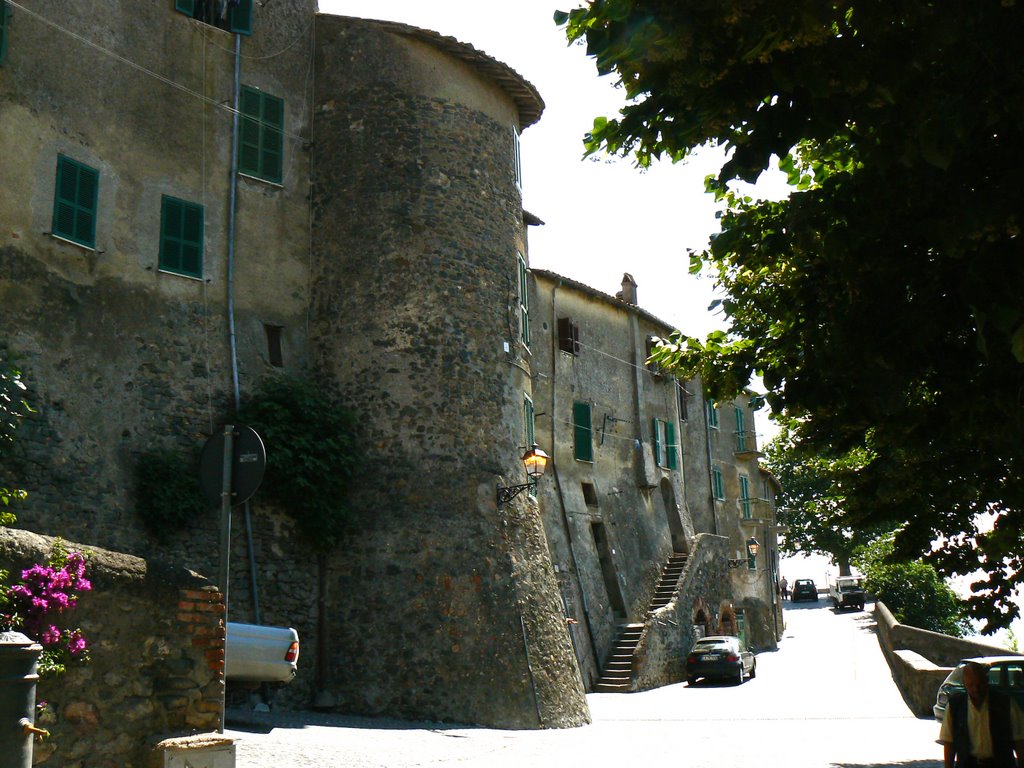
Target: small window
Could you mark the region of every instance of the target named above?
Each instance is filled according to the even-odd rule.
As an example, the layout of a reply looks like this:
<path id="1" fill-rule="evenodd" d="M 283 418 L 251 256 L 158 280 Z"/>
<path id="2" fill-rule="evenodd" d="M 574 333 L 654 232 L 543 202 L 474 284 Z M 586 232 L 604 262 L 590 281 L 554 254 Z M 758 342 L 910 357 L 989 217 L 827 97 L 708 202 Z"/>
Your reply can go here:
<path id="1" fill-rule="evenodd" d="M 252 35 L 252 20 L 253 0 L 175 0 L 175 11 L 200 21 L 230 32 L 246 35 Z"/>
<path id="2" fill-rule="evenodd" d="M 520 133 L 514 125 L 511 130 L 512 135 L 514 174 L 516 188 L 522 191 L 522 174 L 521 151 L 521 146 Z"/>
<path id="3" fill-rule="evenodd" d="M 517 253 L 519 295 L 520 315 L 520 325 L 521 341 L 528 349 L 530 345 L 529 302 L 528 290 L 529 288 L 528 277 L 528 269 L 525 259 L 521 253 Z"/>
<path id="4" fill-rule="evenodd" d="M 657 348 L 659 343 L 658 339 L 654 337 L 648 337 L 646 341 L 646 367 L 648 371 L 657 376 L 661 374 L 661 368 L 655 363 L 649 361 L 649 359 Z"/>
<path id="5" fill-rule="evenodd" d="M 592 422 L 592 409 L 590 403 L 580 402 L 575 402 L 573 408 L 574 438 L 574 455 L 577 460 L 593 462 Z"/>
<path id="6" fill-rule="evenodd" d="M 204 211 L 202 206 L 164 195 L 162 199 L 161 230 L 159 265 L 159 270 L 201 279 L 203 270 Z"/>
<path id="7" fill-rule="evenodd" d="M 95 235 L 98 198 L 99 171 L 59 154 L 57 164 L 52 234 L 90 248 L 95 247 Z"/>
<path id="8" fill-rule="evenodd" d="M 747 438 L 745 428 L 745 415 L 742 408 L 736 406 L 735 413 L 737 448 L 738 451 L 746 451 Z"/>
<path id="9" fill-rule="evenodd" d="M 678 381 L 676 382 L 677 388 L 679 418 L 680 422 L 687 422 L 687 412 L 690 394 L 685 388 L 683 382 Z"/>
<path id="10" fill-rule="evenodd" d="M 277 325 L 264 324 L 267 343 L 268 362 L 275 367 L 283 367 L 282 332 L 284 327 Z"/>
<path id="11" fill-rule="evenodd" d="M 558 318 L 557 323 L 559 350 L 578 357 L 580 351 L 579 328 L 577 323 L 566 317 L 567 318 Z"/>
<path id="12" fill-rule="evenodd" d="M 678 469 L 678 446 L 676 436 L 675 424 L 671 421 L 665 422 L 666 430 L 666 438 L 667 468 L 673 470 Z"/>
<path id="13" fill-rule="evenodd" d="M 750 519 L 752 515 L 751 510 L 751 501 L 749 487 L 749 481 L 747 477 L 741 475 L 739 479 L 740 481 L 740 501 L 743 519 Z"/>
<path id="14" fill-rule="evenodd" d="M 584 482 L 581 485 L 585 503 L 589 507 L 596 507 L 599 505 L 597 493 L 594 485 L 590 483 Z"/>
<path id="15" fill-rule="evenodd" d="M 0 66 L 4 63 L 7 47 L 7 42 L 9 23 L 10 10 L 8 6 L 7 0 L 0 0 Z"/>
<path id="16" fill-rule="evenodd" d="M 719 419 L 717 405 L 713 399 L 708 399 L 706 402 L 706 407 L 708 427 L 712 429 L 719 429 Z"/>
<path id="17" fill-rule="evenodd" d="M 721 470 L 716 467 L 712 467 L 712 490 L 714 499 L 719 500 L 725 500 L 724 479 Z"/>
<path id="18" fill-rule="evenodd" d="M 240 137 L 238 163 L 240 173 L 274 183 L 281 183 L 283 170 L 283 148 L 284 104 L 283 100 L 250 87 L 242 86 L 240 102 Z"/>

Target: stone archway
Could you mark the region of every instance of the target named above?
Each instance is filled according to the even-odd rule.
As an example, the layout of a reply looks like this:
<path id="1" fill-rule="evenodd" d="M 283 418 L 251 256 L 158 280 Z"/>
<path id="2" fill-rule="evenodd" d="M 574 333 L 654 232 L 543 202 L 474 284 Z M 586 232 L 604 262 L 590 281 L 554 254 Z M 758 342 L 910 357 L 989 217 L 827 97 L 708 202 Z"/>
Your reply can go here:
<path id="1" fill-rule="evenodd" d="M 696 598 L 693 603 L 691 611 L 691 622 L 693 629 L 695 640 L 713 633 L 713 615 L 702 598 Z"/>
<path id="2" fill-rule="evenodd" d="M 719 633 L 725 635 L 739 635 L 739 624 L 736 611 L 733 605 L 730 601 L 723 601 L 720 610 Z"/>

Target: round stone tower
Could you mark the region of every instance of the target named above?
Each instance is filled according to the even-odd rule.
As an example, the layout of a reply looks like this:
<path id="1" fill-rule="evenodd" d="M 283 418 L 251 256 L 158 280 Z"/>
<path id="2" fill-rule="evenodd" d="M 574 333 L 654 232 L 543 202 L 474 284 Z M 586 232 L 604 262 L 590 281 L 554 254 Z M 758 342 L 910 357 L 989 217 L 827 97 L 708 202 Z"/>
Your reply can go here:
<path id="1" fill-rule="evenodd" d="M 527 492 L 499 508 L 495 488 L 526 482 L 521 458 L 531 433 L 528 332 L 520 285 L 526 254 L 525 224 L 517 175 L 517 133 L 538 119 L 544 105 L 534 88 L 506 66 L 463 43 L 406 25 L 318 15 L 312 145 L 313 184 L 311 353 L 319 374 L 339 391 L 359 422 L 365 460 L 351 500 L 357 521 L 349 539 L 331 563 L 331 688 L 345 710 L 517 727 L 582 725 L 590 718 L 536 504 Z"/>

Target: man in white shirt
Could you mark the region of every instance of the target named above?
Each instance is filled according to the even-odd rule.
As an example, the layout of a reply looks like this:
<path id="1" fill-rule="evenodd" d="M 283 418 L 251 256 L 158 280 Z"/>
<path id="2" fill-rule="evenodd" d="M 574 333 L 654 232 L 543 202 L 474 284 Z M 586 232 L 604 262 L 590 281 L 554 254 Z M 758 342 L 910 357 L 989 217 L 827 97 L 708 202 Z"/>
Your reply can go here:
<path id="1" fill-rule="evenodd" d="M 965 667 L 963 679 L 967 693 L 951 696 L 941 725 L 939 742 L 943 743 L 945 768 L 1024 768 L 1024 715 L 1018 705 L 1007 696 L 989 690 L 988 668 L 976 662 L 969 662 Z"/>

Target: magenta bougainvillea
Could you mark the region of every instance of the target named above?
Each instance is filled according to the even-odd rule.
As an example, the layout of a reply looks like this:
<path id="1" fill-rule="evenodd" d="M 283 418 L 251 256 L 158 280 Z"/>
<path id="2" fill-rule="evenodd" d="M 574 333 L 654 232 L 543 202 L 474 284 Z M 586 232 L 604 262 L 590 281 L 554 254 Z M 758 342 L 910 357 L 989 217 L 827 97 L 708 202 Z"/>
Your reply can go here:
<path id="1" fill-rule="evenodd" d="M 40 672 L 62 672 L 67 661 L 85 660 L 88 656 L 87 644 L 81 630 L 57 626 L 55 617 L 76 607 L 80 594 L 91 590 L 92 586 L 86 575 L 86 560 L 82 553 L 75 551 L 68 552 L 58 544 L 48 565 L 38 564 L 21 571 L 21 581 L 7 587 L 0 583 L 0 629 L 14 629 L 22 632 L 42 645 L 44 650 L 40 663 Z"/>

